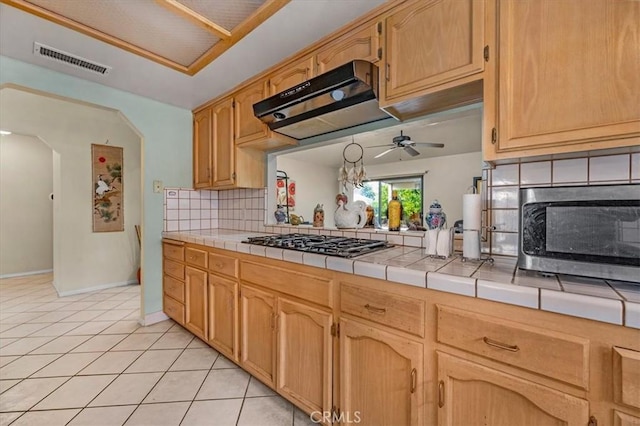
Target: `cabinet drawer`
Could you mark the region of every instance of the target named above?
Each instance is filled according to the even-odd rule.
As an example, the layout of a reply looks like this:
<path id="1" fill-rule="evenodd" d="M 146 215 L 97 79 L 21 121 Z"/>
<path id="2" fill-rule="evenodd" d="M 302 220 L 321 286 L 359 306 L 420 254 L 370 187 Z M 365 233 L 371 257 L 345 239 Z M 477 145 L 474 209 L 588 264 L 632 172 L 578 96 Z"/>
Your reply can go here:
<path id="1" fill-rule="evenodd" d="M 614 400 L 619 403 L 638 408 L 640 408 L 640 352 L 623 348 L 613 347 L 613 370 L 614 392 Z"/>
<path id="2" fill-rule="evenodd" d="M 182 303 L 184 303 L 184 283 L 170 276 L 165 274 L 163 277 L 163 289 L 165 294 Z"/>
<path id="3" fill-rule="evenodd" d="M 347 313 L 379 323 L 405 332 L 424 337 L 425 321 L 425 302 L 420 300 L 344 283 L 341 287 L 341 311 Z"/>
<path id="4" fill-rule="evenodd" d="M 208 258 L 209 270 L 212 272 L 236 278 L 238 274 L 237 273 L 237 266 L 238 260 L 230 257 L 211 253 L 209 253 Z"/>
<path id="5" fill-rule="evenodd" d="M 176 260 L 181 262 L 184 261 L 184 247 L 182 246 L 164 242 L 163 245 L 163 256 L 169 259 Z"/>
<path id="6" fill-rule="evenodd" d="M 207 252 L 203 250 L 195 249 L 196 248 L 187 247 L 185 252 L 186 262 L 189 266 L 190 265 L 203 268 L 207 268 Z"/>
<path id="7" fill-rule="evenodd" d="M 320 305 L 333 307 L 333 300 L 331 294 L 331 282 L 329 279 L 277 267 L 264 265 L 243 261 L 240 268 L 240 276 L 242 280 L 262 286 L 316 303 Z"/>
<path id="8" fill-rule="evenodd" d="M 540 329 L 494 317 L 487 316 L 443 306 L 438 306 L 437 340 L 442 343 L 511 365 L 588 389 L 589 343 L 587 339 L 547 330 Z"/>
<path id="9" fill-rule="evenodd" d="M 181 280 L 184 280 L 185 276 L 184 275 L 184 265 L 180 263 L 165 258 L 163 263 L 163 267 L 164 273 Z"/>
<path id="10" fill-rule="evenodd" d="M 170 297 L 164 294 L 163 302 L 164 312 L 170 317 L 183 326 L 185 323 L 185 309 L 183 304 L 176 301 Z"/>

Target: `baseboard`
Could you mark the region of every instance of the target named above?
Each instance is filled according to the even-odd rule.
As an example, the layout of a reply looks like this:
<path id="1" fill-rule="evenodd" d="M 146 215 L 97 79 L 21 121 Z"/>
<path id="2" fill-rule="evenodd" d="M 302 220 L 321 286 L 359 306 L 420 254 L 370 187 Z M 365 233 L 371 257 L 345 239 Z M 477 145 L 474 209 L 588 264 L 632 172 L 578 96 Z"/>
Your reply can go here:
<path id="1" fill-rule="evenodd" d="M 169 318 L 164 312 L 160 311 L 159 312 L 151 313 L 152 314 L 145 315 L 145 317 L 140 319 L 139 322 L 142 326 L 149 326 L 156 323 L 167 320 Z"/>
<path id="2" fill-rule="evenodd" d="M 58 290 L 57 285 L 54 285 L 59 296 L 60 297 L 70 296 L 89 292 L 111 288 L 129 285 L 138 283 L 137 279 L 133 279 L 135 280 L 131 280 L 124 282 L 120 282 L 112 283 L 96 286 L 74 290 L 61 292 Z"/>
<path id="3" fill-rule="evenodd" d="M 0 275 L 0 279 L 17 277 L 35 275 L 49 273 L 53 272 L 53 269 L 46 269 L 48 270 L 43 270 L 33 271 L 23 272 L 8 274 Z"/>

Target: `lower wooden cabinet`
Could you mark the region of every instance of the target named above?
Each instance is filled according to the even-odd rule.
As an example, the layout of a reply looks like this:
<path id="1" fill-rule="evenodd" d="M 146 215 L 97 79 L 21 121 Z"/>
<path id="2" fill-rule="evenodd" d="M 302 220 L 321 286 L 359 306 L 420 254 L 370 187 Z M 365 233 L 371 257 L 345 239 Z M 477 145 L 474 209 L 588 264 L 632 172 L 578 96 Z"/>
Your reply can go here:
<path id="1" fill-rule="evenodd" d="M 614 416 L 613 426 L 640 426 L 640 417 L 636 417 L 619 411 L 614 409 L 613 418 Z"/>
<path id="2" fill-rule="evenodd" d="M 350 319 L 342 318 L 340 322 L 340 402 L 339 411 L 343 418 L 352 422 L 369 425 L 422 425 L 424 421 L 424 395 L 423 344 Z"/>
<path id="3" fill-rule="evenodd" d="M 478 425 L 507 426 L 517 425 L 522 426 L 586 426 L 589 422 L 589 405 L 587 401 L 497 370 L 444 353 L 438 352 L 437 356 L 438 368 L 438 426 Z"/>
<path id="4" fill-rule="evenodd" d="M 203 340 L 207 340 L 207 326 L 208 321 L 207 314 L 208 310 L 207 295 L 207 272 L 202 270 L 190 267 L 185 267 L 185 327 L 195 335 Z"/>
<path id="5" fill-rule="evenodd" d="M 221 353 L 227 357 L 235 361 L 239 361 L 238 350 L 238 282 L 220 277 L 213 274 L 209 274 L 208 287 L 208 332 L 207 341 Z"/>
<path id="6" fill-rule="evenodd" d="M 275 296 L 259 289 L 242 285 L 241 290 L 241 353 L 241 364 L 248 371 L 270 387 L 275 388 L 276 335 L 275 330 Z"/>
<path id="7" fill-rule="evenodd" d="M 331 333 L 333 318 L 331 313 L 300 303 L 282 298 L 277 299 L 277 377 L 276 386 L 278 391 L 296 402 L 298 406 L 309 413 L 327 413 L 331 411 L 332 401 L 332 379 L 333 367 L 332 363 L 333 339 Z M 316 420 L 322 417 L 318 414 Z"/>

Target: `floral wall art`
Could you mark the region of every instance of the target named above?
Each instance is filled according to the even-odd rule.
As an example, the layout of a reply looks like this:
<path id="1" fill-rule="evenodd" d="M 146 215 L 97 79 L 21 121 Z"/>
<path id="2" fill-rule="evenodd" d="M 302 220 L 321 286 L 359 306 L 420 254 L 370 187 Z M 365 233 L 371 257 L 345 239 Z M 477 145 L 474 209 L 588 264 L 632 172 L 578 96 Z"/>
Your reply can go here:
<path id="1" fill-rule="evenodd" d="M 93 190 L 93 232 L 112 232 L 124 230 L 123 196 L 124 192 L 122 171 L 123 165 L 123 148 L 115 146 L 92 144 L 92 162 Z"/>

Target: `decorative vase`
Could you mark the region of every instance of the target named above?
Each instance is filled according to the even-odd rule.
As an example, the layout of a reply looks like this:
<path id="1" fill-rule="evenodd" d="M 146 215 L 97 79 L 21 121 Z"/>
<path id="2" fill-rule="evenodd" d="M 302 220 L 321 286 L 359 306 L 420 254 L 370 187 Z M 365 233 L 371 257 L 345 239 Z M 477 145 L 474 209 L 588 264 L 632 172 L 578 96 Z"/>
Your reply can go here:
<path id="1" fill-rule="evenodd" d="M 318 203 L 314 210 L 313 227 L 324 227 L 324 212 L 323 205 L 319 204 Z"/>
<path id="2" fill-rule="evenodd" d="M 446 222 L 446 214 L 442 210 L 442 208 L 438 200 L 434 200 L 430 206 L 429 211 L 425 219 L 426 224 L 429 229 L 439 229 L 443 228 Z"/>
<path id="3" fill-rule="evenodd" d="M 274 213 L 275 218 L 277 222 L 277 224 L 284 224 L 286 220 L 286 214 L 283 209 L 282 205 L 278 205 L 276 210 Z"/>

